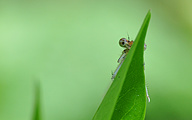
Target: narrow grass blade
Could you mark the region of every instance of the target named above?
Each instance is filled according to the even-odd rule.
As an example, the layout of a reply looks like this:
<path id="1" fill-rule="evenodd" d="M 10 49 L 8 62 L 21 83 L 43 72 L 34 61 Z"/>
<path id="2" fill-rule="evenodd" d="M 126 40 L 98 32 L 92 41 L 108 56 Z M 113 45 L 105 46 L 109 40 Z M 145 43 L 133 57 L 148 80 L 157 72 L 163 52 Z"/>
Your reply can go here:
<path id="1" fill-rule="evenodd" d="M 93 118 L 93 120 L 143 120 L 145 116 L 146 106 L 146 98 L 145 83 L 144 68 L 143 63 L 144 63 L 143 59 L 144 47 L 145 35 L 146 37 L 147 30 L 151 16 L 150 10 L 146 16 L 138 34 L 135 40 L 133 45 L 130 50 L 126 58 L 113 82 L 100 105 Z"/>
<path id="2" fill-rule="evenodd" d="M 35 87 L 35 96 L 34 109 L 33 113 L 32 120 L 41 120 L 41 113 L 40 100 L 40 83 L 38 82 L 36 82 Z"/>

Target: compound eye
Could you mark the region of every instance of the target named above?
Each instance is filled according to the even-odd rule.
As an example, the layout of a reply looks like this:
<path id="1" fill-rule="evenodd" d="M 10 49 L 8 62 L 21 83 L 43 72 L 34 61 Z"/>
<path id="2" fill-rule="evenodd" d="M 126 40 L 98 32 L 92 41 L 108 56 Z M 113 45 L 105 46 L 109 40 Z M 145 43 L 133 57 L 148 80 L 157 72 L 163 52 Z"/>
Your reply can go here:
<path id="1" fill-rule="evenodd" d="M 121 38 L 119 42 L 119 44 L 121 47 L 125 47 L 126 41 L 126 39 L 125 38 Z"/>

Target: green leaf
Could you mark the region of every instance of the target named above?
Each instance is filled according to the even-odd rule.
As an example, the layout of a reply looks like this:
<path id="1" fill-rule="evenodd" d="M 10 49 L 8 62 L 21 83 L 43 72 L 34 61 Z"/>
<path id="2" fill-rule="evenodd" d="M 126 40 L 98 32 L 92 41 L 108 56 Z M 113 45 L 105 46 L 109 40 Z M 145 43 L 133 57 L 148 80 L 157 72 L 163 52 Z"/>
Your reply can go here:
<path id="1" fill-rule="evenodd" d="M 145 118 L 146 104 L 146 94 L 145 83 L 144 68 L 143 64 L 144 62 L 143 58 L 144 48 L 144 43 L 147 30 L 148 26 L 151 16 L 150 10 L 149 10 L 146 16 L 138 34 L 126 58 L 113 82 L 100 105 L 93 118 L 93 120 L 124 120 L 142 120 Z"/>
<path id="2" fill-rule="evenodd" d="M 36 82 L 35 87 L 35 98 L 34 109 L 33 113 L 32 120 L 41 120 L 41 113 L 40 100 L 40 83 L 38 82 Z"/>

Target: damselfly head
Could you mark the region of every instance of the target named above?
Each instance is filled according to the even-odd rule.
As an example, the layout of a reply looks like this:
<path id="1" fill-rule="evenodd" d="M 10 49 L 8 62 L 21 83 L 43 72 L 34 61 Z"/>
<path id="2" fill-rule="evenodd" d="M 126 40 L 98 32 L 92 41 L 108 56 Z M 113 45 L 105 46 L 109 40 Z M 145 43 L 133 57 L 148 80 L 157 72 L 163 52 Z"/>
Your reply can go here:
<path id="1" fill-rule="evenodd" d="M 128 44 L 128 40 L 126 38 L 122 38 L 119 40 L 119 44 L 122 48 L 123 47 L 127 48 Z"/>
<path id="2" fill-rule="evenodd" d="M 130 41 L 125 38 L 121 38 L 119 41 L 119 45 L 122 47 L 129 49 L 130 49 L 133 43 L 133 41 Z"/>

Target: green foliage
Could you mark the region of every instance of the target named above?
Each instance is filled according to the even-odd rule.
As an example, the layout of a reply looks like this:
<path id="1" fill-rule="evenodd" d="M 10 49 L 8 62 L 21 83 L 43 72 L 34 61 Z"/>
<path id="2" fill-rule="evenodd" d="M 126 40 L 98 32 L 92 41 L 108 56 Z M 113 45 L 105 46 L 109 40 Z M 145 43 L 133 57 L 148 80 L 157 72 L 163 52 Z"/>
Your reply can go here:
<path id="1" fill-rule="evenodd" d="M 146 106 L 146 99 L 145 82 L 143 60 L 144 43 L 147 30 L 151 15 L 150 11 L 149 11 L 134 42 L 134 43 L 129 52 L 116 77 L 113 82 L 103 100 L 94 116 L 93 120 L 121 120 L 119 119 L 126 120 L 143 120 L 145 116 Z"/>
<path id="2" fill-rule="evenodd" d="M 38 81 L 35 85 L 35 98 L 34 109 L 33 113 L 34 111 L 32 120 L 41 120 L 41 114 L 40 101 L 40 85 Z"/>

